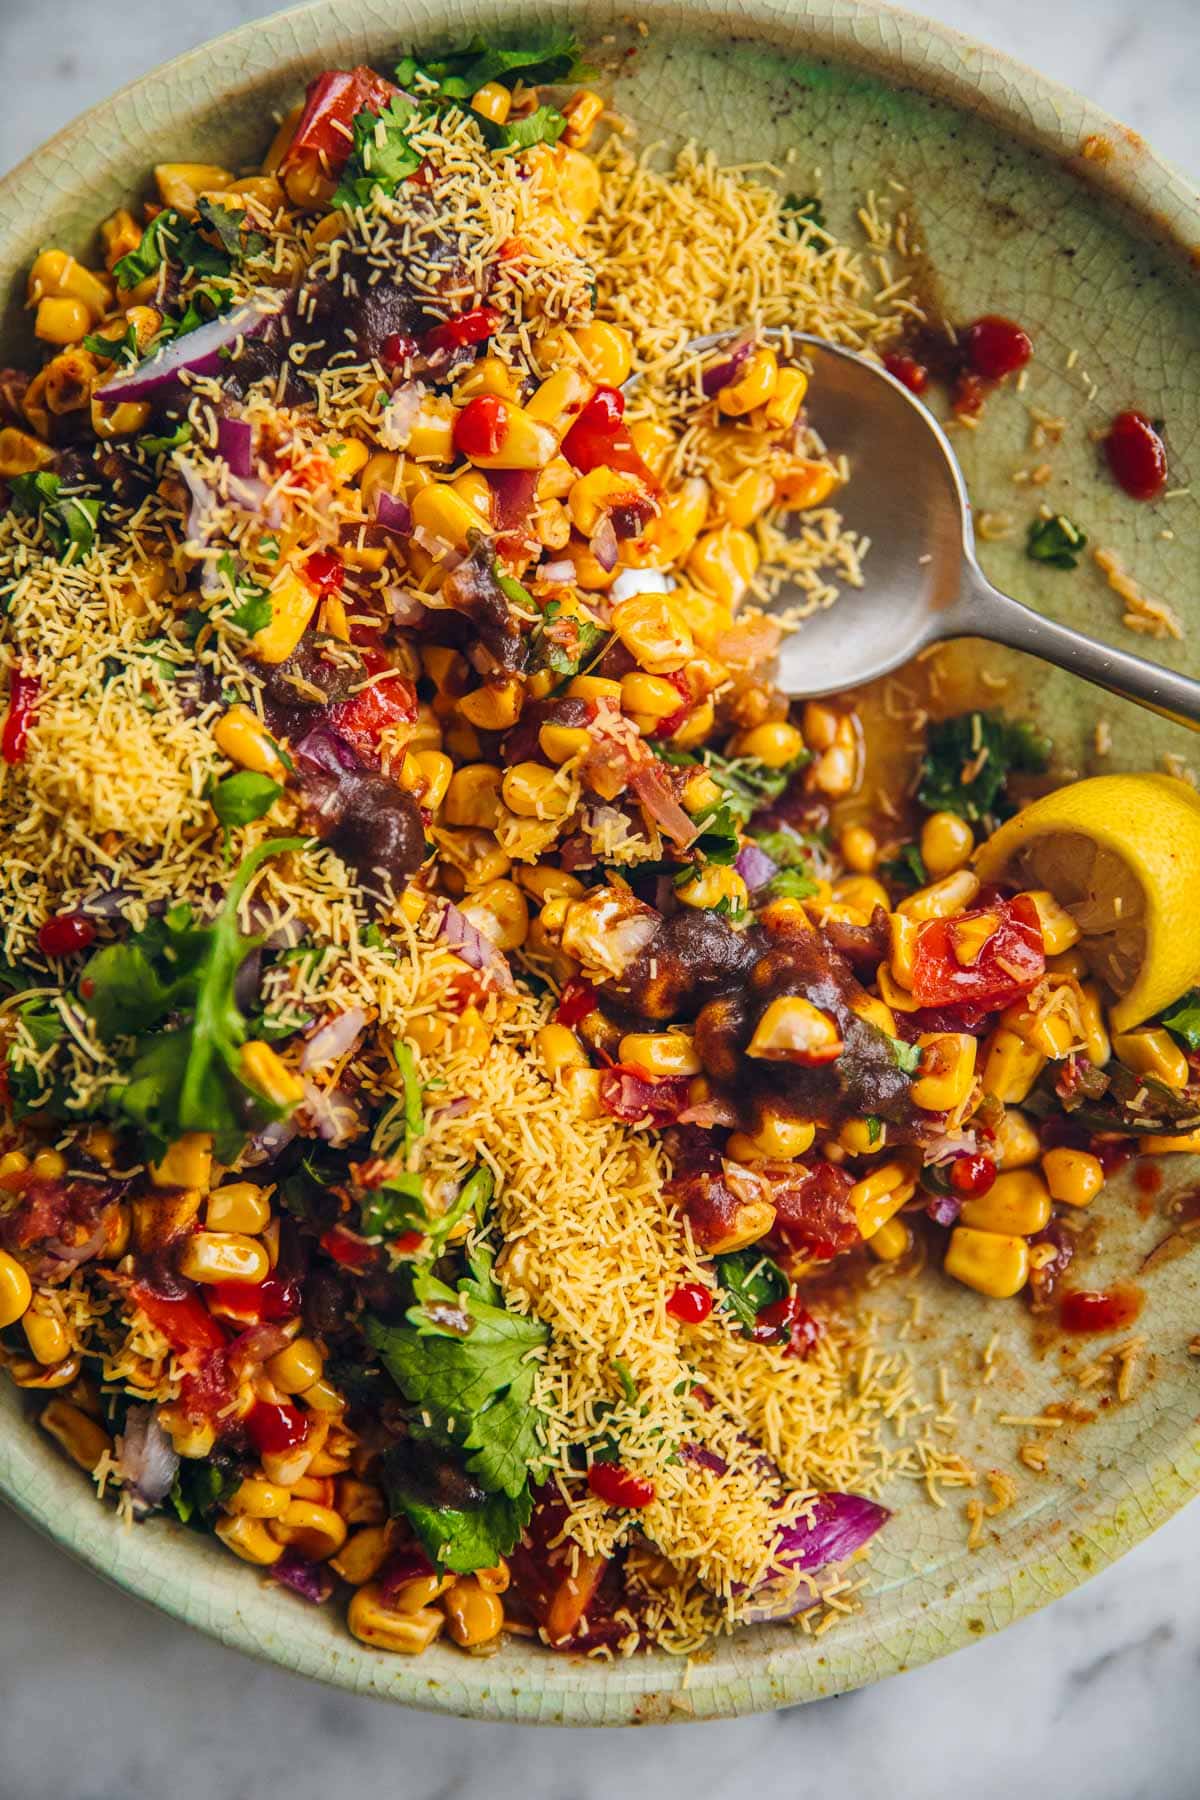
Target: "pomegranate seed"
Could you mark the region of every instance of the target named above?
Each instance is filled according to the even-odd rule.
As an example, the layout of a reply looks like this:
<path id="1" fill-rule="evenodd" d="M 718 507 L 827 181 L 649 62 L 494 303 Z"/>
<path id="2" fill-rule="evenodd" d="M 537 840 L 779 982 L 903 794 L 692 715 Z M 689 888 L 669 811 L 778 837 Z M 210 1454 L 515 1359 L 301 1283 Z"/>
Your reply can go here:
<path id="1" fill-rule="evenodd" d="M 96 931 L 94 924 L 81 913 L 73 912 L 54 916 L 47 919 L 40 928 L 37 935 L 38 946 L 45 956 L 62 958 L 86 949 L 94 942 Z"/>
<path id="2" fill-rule="evenodd" d="M 957 1194 L 968 1197 L 979 1197 L 986 1193 L 993 1185 L 996 1175 L 995 1163 L 981 1154 L 976 1153 L 958 1156 L 949 1167 L 949 1183 Z"/>
<path id="3" fill-rule="evenodd" d="M 1165 443 L 1151 421 L 1141 412 L 1126 411 L 1115 418 L 1104 441 L 1106 458 L 1113 477 L 1130 497 L 1144 501 L 1156 498 L 1166 485 L 1169 476 Z"/>
<path id="4" fill-rule="evenodd" d="M 1025 366 L 1032 356 L 1033 346 L 1028 334 L 1015 322 L 996 315 L 986 315 L 968 326 L 961 340 L 970 369 L 985 380 L 995 382 Z"/>
<path id="5" fill-rule="evenodd" d="M 655 1488 L 652 1482 L 635 1474 L 616 1463 L 593 1463 L 588 1471 L 588 1484 L 591 1492 L 609 1506 L 625 1509 L 640 1509 L 650 1504 L 655 1496 Z"/>
<path id="6" fill-rule="evenodd" d="M 905 353 L 893 352 L 885 355 L 883 359 L 885 368 L 891 375 L 915 395 L 920 395 L 925 392 L 929 381 L 929 370 L 914 357 Z"/>
<path id="7" fill-rule="evenodd" d="M 693 1324 L 701 1322 L 709 1316 L 713 1309 L 712 1294 L 699 1283 L 682 1284 L 668 1298 L 665 1309 L 668 1315 L 682 1323 Z"/>

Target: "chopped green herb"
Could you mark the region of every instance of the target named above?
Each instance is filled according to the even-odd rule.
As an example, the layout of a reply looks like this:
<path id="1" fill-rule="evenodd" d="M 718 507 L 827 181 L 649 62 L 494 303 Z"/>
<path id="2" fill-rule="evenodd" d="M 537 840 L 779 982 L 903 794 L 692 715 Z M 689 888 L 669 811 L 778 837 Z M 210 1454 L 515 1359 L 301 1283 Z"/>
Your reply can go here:
<path id="1" fill-rule="evenodd" d="M 975 711 L 930 724 L 927 730 L 926 749 L 920 772 L 918 800 L 928 811 L 951 811 L 973 822 L 1006 817 L 1014 810 L 1004 790 L 1011 772 L 1040 773 L 1046 769 L 1052 746 L 1028 721 L 1011 721 L 1000 714 Z"/>
<path id="2" fill-rule="evenodd" d="M 865 1120 L 867 1127 L 869 1144 L 874 1145 L 881 1140 L 883 1133 L 883 1121 L 876 1115 L 866 1115 Z"/>
<path id="3" fill-rule="evenodd" d="M 781 870 L 765 885 L 764 893 L 770 899 L 784 898 L 807 899 L 820 892 L 820 883 L 811 873 L 796 867 Z"/>
<path id="4" fill-rule="evenodd" d="M 1162 1024 L 1183 1042 L 1188 1049 L 1200 1052 L 1200 988 L 1194 988 L 1175 1003 L 1171 1010 L 1162 1015 Z"/>
<path id="5" fill-rule="evenodd" d="M 899 848 L 896 858 L 883 861 L 878 865 L 880 876 L 898 886 L 912 888 L 925 885 L 928 880 L 928 875 L 919 846 L 914 842 L 910 842 Z"/>
<path id="6" fill-rule="evenodd" d="M 486 143 L 493 149 L 522 150 L 541 143 L 556 143 L 565 130 L 567 122 L 561 112 L 547 104 L 542 104 L 529 114 L 502 124 L 495 123 L 481 114 L 474 117 Z"/>
<path id="7" fill-rule="evenodd" d="M 722 791 L 732 815 L 739 825 L 744 825 L 754 813 L 782 795 L 798 771 L 805 767 L 810 760 L 809 752 L 804 751 L 780 769 L 771 768 L 756 759 L 747 757 L 728 759 L 713 751 L 706 751 L 702 758 L 703 765 Z"/>
<path id="8" fill-rule="evenodd" d="M 604 630 L 591 621 L 565 612 L 559 599 L 551 599 L 542 610 L 542 622 L 535 628 L 532 641 L 535 657 L 539 665 L 565 677 L 575 676 L 605 636 Z M 509 598 L 514 599 L 513 589 L 520 589 L 520 584 L 500 576 L 500 584 Z M 526 602 L 533 604 L 526 594 Z"/>
<path id="9" fill-rule="evenodd" d="M 766 1306 L 785 1298 L 789 1291 L 789 1280 L 777 1263 L 755 1248 L 715 1256 L 714 1263 L 719 1284 L 723 1291 L 721 1304 L 741 1324 L 746 1335 L 752 1333 L 759 1312 Z"/>
<path id="10" fill-rule="evenodd" d="M 90 551 L 95 541 L 100 511 L 100 500 L 63 491 L 61 477 L 47 471 L 7 477 L 12 500 L 12 509 L 16 516 L 40 518 L 41 525 L 57 557 L 64 562 L 75 561 Z"/>
<path id="11" fill-rule="evenodd" d="M 126 290 L 133 289 L 158 271 L 164 262 L 170 262 L 180 269 L 193 272 L 199 277 L 228 276 L 231 266 L 231 257 L 224 247 L 212 244 L 198 227 L 174 209 L 168 208 L 159 213 L 145 228 L 138 246 L 114 265 L 113 273 L 120 287 Z"/>
<path id="12" fill-rule="evenodd" d="M 169 1496 L 171 1506 L 182 1523 L 202 1531 L 211 1530 L 211 1522 L 223 1504 L 241 1484 L 242 1476 L 239 1470 L 208 1461 L 184 1460 L 179 1464 Z"/>
<path id="13" fill-rule="evenodd" d="M 185 420 L 179 423 L 174 432 L 166 436 L 145 436 L 138 439 L 139 444 L 149 455 L 167 454 L 185 445 L 191 440 L 193 433 L 192 425 Z"/>
<path id="14" fill-rule="evenodd" d="M 264 816 L 283 791 L 282 785 L 253 770 L 240 770 L 215 784 L 209 796 L 210 802 L 219 822 L 226 831 L 248 824 Z"/>
<path id="15" fill-rule="evenodd" d="M 734 862 L 739 852 L 740 842 L 737 823 L 728 804 L 723 802 L 697 819 L 698 834 L 690 848 L 700 853 L 706 862 L 727 866 Z M 685 882 L 696 872 L 690 866 L 685 868 L 677 879 Z"/>
<path id="16" fill-rule="evenodd" d="M 492 43 L 480 34 L 462 46 L 437 51 L 420 60 L 408 56 L 396 66 L 396 79 L 401 87 L 432 87 L 441 100 L 466 100 L 490 81 L 499 81 L 510 87 L 519 80 L 527 86 L 582 78 L 587 72 L 580 60 L 580 42 L 571 30 L 549 25 L 544 30 L 527 33 L 522 45 L 511 47 Z"/>
<path id="17" fill-rule="evenodd" d="M 1062 513 L 1049 518 L 1036 518 L 1029 525 L 1025 554 L 1032 560 L 1057 568 L 1071 570 L 1077 566 L 1079 554 L 1088 542 L 1087 536 Z"/>
<path id="18" fill-rule="evenodd" d="M 821 231 L 826 230 L 826 220 L 822 201 L 819 197 L 812 195 L 802 197 L 790 192 L 781 203 L 784 227 L 800 237 L 809 225 Z M 822 254 L 825 247 L 817 245 Z"/>
<path id="19" fill-rule="evenodd" d="M 114 337 L 95 333 L 86 335 L 82 341 L 85 349 L 102 358 L 129 367 L 139 360 L 139 349 L 136 325 L 129 323 L 121 335 Z"/>
<path id="20" fill-rule="evenodd" d="M 896 1065 L 903 1073 L 914 1075 L 918 1072 L 921 1061 L 921 1049 L 915 1044 L 910 1044 L 898 1038 L 890 1037 L 889 1040 Z"/>
<path id="21" fill-rule="evenodd" d="M 334 206 L 350 210 L 368 206 L 376 189 L 390 198 L 404 180 L 416 172 L 422 161 L 421 153 L 410 144 L 407 132 L 418 121 L 419 109 L 399 93 L 382 113 L 362 112 L 353 120 L 354 144 L 333 197 Z"/>
<path id="22" fill-rule="evenodd" d="M 204 224 L 217 235 L 225 252 L 234 262 L 263 255 L 268 246 L 268 240 L 261 232 L 245 229 L 246 214 L 208 196 L 201 196 L 197 202 L 197 211 Z"/>

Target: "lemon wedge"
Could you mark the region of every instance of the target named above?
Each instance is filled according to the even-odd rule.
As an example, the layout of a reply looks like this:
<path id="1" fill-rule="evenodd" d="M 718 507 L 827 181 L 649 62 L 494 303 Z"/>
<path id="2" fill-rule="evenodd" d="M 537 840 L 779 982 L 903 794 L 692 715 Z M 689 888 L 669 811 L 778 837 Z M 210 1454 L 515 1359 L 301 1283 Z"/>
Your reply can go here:
<path id="1" fill-rule="evenodd" d="M 982 882 L 1013 881 L 1024 889 L 1048 889 L 1081 927 L 1080 947 L 1096 977 L 1117 997 L 1109 1012 L 1114 1031 L 1127 1031 L 1157 1013 L 1200 980 L 1200 794 L 1178 778 L 1156 773 L 1129 773 L 1085 779 L 1037 799 L 997 830 L 977 852 L 975 867 Z"/>

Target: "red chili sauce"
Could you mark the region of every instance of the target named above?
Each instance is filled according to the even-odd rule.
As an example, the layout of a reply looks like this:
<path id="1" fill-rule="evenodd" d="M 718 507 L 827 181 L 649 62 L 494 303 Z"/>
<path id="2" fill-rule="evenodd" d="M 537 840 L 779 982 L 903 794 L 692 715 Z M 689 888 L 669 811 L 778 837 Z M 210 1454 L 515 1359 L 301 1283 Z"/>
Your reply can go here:
<path id="1" fill-rule="evenodd" d="M 1060 1302 L 1060 1324 L 1063 1330 L 1078 1333 L 1102 1333 L 1118 1331 L 1131 1324 L 1140 1314 L 1144 1301 L 1143 1292 L 1131 1283 L 1119 1283 L 1105 1291 L 1072 1290 L 1062 1294 Z"/>
<path id="2" fill-rule="evenodd" d="M 1159 496 L 1167 484 L 1168 472 L 1166 448 L 1158 429 L 1148 417 L 1138 411 L 1125 411 L 1115 418 L 1104 441 L 1105 454 L 1112 477 L 1127 495 L 1138 500 L 1149 501 Z"/>
<path id="3" fill-rule="evenodd" d="M 1021 370 L 1032 357 L 1033 346 L 1030 337 L 1018 323 L 997 315 L 986 315 L 959 329 L 953 342 L 942 330 L 926 326 L 914 333 L 905 350 L 887 354 L 883 360 L 889 372 L 917 395 L 923 393 L 932 379 L 950 388 L 954 411 L 971 416 L 978 414 L 989 390 L 1007 376 Z"/>

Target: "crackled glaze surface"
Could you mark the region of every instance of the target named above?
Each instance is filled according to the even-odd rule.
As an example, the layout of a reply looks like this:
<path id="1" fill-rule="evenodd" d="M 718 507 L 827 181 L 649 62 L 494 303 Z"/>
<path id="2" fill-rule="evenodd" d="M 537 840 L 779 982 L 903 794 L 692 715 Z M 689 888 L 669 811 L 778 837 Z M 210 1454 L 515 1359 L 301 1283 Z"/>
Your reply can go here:
<path id="1" fill-rule="evenodd" d="M 743 5 L 649 5 L 639 10 L 653 29 L 645 43 L 622 23 L 616 5 L 571 7 L 603 57 L 633 47 L 615 91 L 647 142 L 695 131 L 729 160 L 794 159 L 788 185 L 825 192 L 833 224 L 850 227 L 855 196 L 901 183 L 951 314 L 1008 311 L 1032 330 L 1039 354 L 1026 399 L 1073 422 L 1043 497 L 1074 516 L 1200 629 L 1191 502 L 1168 515 L 1122 502 L 1099 477 L 1087 430 L 1130 403 L 1170 419 L 1175 476 L 1182 487 L 1200 459 L 1200 390 L 1186 379 L 1200 345 L 1193 244 L 1200 240 L 1200 214 L 1182 182 L 1085 102 L 940 27 L 847 0 L 788 7 L 757 0 Z M 909 1489 L 873 1560 L 874 1584 L 861 1614 L 815 1645 L 784 1630 L 740 1636 L 690 1668 L 651 1657 L 609 1668 L 510 1647 L 500 1658 L 473 1662 L 440 1645 L 418 1662 L 376 1656 L 351 1640 L 333 1613 L 312 1612 L 268 1589 L 220 1550 L 167 1523 L 125 1534 L 37 1433 L 20 1426 L 12 1390 L 3 1391 L 0 1489 L 34 1522 L 118 1583 L 231 1645 L 357 1691 L 484 1718 L 600 1724 L 746 1713 L 843 1691 L 929 1659 L 1007 1623 L 1083 1580 L 1176 1510 L 1200 1483 L 1195 1364 L 1186 1356 L 1198 1282 L 1186 1257 L 1155 1272 L 1141 1326 L 1154 1356 L 1135 1395 L 1057 1448 L 1047 1476 L 1023 1481 L 1017 1505 L 992 1523 L 982 1550 L 967 1552 L 960 1496 L 942 1512 Z M 342 0 L 250 26 L 136 84 L 0 184 L 0 273 L 7 298 L 0 356 L 20 351 L 26 327 L 14 301 L 29 254 L 50 239 L 84 247 L 92 224 L 166 155 L 246 157 L 261 147 L 264 116 L 328 61 L 385 56 L 398 45 L 503 15 L 509 8 Z M 909 1341 L 926 1370 L 942 1362 L 962 1388 L 995 1328 L 998 1373 L 976 1420 L 963 1422 L 960 1447 L 979 1467 L 1010 1466 L 1020 1434 L 996 1421 L 1001 1414 L 1031 1415 L 1068 1390 L 1053 1355 L 1040 1359 L 1021 1308 L 993 1307 L 928 1280 L 922 1328 Z M 1144 763 L 1189 743 L 1143 715 L 1012 657 L 995 665 L 1052 729 L 1068 765 L 1088 771 L 1098 709 L 1113 727 L 1111 767 Z M 1102 635 L 1120 636 L 1117 601 L 1089 565 L 1070 578 L 1029 564 L 1012 544 L 988 545 L 988 572 L 1023 598 Z M 1012 470 L 1030 461 L 1026 410 L 1006 395 L 962 453 L 977 507 L 1031 512 L 1013 501 Z M 1095 1278 L 1128 1265 L 1166 1231 L 1160 1218 L 1137 1220 L 1112 1193 Z M 1179 666 L 1196 665 L 1188 642 L 1166 649 Z M 902 1296 L 883 1302 L 901 1318 Z"/>

